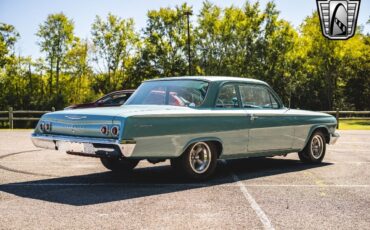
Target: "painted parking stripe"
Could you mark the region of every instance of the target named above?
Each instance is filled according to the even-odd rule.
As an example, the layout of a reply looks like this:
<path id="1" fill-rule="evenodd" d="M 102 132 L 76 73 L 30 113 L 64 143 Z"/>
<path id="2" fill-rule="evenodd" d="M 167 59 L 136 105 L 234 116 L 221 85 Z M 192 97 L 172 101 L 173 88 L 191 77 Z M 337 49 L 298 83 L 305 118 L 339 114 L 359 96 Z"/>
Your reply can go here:
<path id="1" fill-rule="evenodd" d="M 320 188 L 324 187 L 333 188 L 370 188 L 370 185 L 353 185 L 347 184 L 349 185 L 344 184 L 332 185 L 317 185 L 301 184 L 303 185 L 295 184 L 297 185 L 289 184 L 246 184 L 246 186 L 251 187 L 293 187 L 312 188 Z"/>
<path id="2" fill-rule="evenodd" d="M 370 150 L 366 149 L 368 150 L 362 149 L 328 149 L 329 152 L 347 152 L 351 153 L 362 152 L 370 153 Z"/>
<path id="3" fill-rule="evenodd" d="M 259 218 L 264 227 L 264 229 L 269 230 L 273 230 L 274 228 L 271 223 L 271 222 L 265 213 L 252 196 L 248 191 L 245 185 L 241 182 L 239 178 L 236 174 L 232 173 L 232 176 L 235 182 L 236 182 L 247 201 L 249 202 L 252 208 L 255 212 L 256 214 Z"/>
<path id="4" fill-rule="evenodd" d="M 230 171 L 230 173 L 234 181 L 237 185 L 243 194 L 246 199 L 249 203 L 263 225 L 264 229 L 269 230 L 274 230 L 274 228 L 271 222 L 265 213 L 253 197 L 248 191 L 245 185 L 241 182 L 239 178 L 234 172 Z M 227 165 L 227 163 L 224 159 L 222 162 Z"/>

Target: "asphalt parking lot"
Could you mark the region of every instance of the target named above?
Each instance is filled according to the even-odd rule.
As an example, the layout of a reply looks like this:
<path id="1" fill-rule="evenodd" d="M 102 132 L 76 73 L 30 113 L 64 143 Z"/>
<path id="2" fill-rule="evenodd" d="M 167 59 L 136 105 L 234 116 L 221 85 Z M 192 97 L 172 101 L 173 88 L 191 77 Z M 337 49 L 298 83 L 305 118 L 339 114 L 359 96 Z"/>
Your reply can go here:
<path id="1" fill-rule="evenodd" d="M 300 163 L 296 154 L 281 157 L 262 159 L 247 159 L 219 163 L 216 174 L 210 181 L 199 183 L 188 182 L 181 179 L 173 172 L 168 162 L 154 165 L 142 161 L 131 176 L 116 175 L 105 170 L 98 159 L 72 156 L 56 151 L 41 150 L 34 147 L 29 138 L 31 131 L 0 131 L 0 229 L 102 229 L 204 229 L 370 229 L 370 131 L 340 131 L 341 137 L 337 144 L 329 147 L 323 165 L 308 165 Z"/>

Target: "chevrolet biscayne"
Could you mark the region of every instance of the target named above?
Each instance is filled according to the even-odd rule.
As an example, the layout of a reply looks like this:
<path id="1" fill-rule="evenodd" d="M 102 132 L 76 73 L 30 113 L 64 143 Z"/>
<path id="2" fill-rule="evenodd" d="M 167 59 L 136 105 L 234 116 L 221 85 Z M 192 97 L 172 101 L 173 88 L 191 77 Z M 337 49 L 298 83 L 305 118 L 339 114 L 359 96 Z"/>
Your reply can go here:
<path id="1" fill-rule="evenodd" d="M 111 171 L 127 172 L 133 169 L 139 161 L 145 159 L 153 163 L 169 159 L 173 167 L 192 179 L 206 179 L 214 172 L 218 159 L 231 159 L 257 157 L 270 157 L 297 152 L 301 161 L 311 163 L 320 163 L 324 158 L 327 144 L 334 144 L 339 136 L 335 131 L 337 123 L 333 116 L 322 113 L 286 108 L 278 96 L 267 83 L 258 80 L 232 77 L 174 77 L 144 81 L 123 106 L 59 111 L 45 114 L 38 123 L 32 136 L 32 140 L 35 146 L 48 149 L 63 150 L 70 154 L 99 157 L 103 165 Z"/>

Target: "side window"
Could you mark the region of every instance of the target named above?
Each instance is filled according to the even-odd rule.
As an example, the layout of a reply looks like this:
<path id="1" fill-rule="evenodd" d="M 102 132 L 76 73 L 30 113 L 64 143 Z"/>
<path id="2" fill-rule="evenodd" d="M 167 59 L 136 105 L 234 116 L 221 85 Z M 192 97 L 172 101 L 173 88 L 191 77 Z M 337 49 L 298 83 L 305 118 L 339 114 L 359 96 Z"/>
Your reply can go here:
<path id="1" fill-rule="evenodd" d="M 239 87 L 241 99 L 242 107 L 245 108 L 267 109 L 278 109 L 279 105 L 276 100 L 266 88 L 262 86 L 252 85 L 240 85 Z"/>
<path id="2" fill-rule="evenodd" d="M 236 89 L 234 85 L 225 85 L 220 89 L 216 103 L 216 107 L 221 108 L 240 108 L 237 94 Z"/>

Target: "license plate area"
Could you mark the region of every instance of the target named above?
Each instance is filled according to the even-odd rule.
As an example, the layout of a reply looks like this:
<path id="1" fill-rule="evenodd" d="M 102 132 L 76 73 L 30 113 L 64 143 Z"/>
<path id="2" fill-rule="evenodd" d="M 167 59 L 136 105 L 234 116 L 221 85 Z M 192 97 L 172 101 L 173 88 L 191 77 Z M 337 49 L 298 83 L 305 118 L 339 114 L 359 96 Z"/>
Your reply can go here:
<path id="1" fill-rule="evenodd" d="M 93 144 L 89 143 L 72 142 L 64 141 L 57 141 L 56 145 L 57 145 L 59 151 L 69 152 L 82 153 L 91 154 L 95 154 L 95 150 Z"/>

